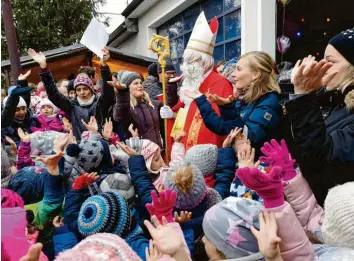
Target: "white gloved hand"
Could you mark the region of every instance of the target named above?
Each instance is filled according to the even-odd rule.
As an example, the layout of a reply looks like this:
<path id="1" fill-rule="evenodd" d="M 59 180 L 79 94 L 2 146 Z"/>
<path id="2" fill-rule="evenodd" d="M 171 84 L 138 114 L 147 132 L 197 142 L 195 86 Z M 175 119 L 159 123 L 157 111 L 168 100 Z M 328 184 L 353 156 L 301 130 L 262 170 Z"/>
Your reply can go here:
<path id="1" fill-rule="evenodd" d="M 173 112 L 169 106 L 164 106 L 162 107 L 161 107 L 160 111 L 160 115 L 162 119 L 169 119 L 173 118 Z"/>

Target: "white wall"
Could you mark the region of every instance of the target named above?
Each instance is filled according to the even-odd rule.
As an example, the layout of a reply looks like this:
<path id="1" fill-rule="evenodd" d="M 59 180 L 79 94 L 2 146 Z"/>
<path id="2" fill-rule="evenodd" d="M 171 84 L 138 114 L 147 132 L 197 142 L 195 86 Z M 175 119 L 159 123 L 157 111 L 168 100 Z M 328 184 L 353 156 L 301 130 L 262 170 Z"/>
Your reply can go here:
<path id="1" fill-rule="evenodd" d="M 241 50 L 242 54 L 251 51 L 263 51 L 269 53 L 275 60 L 276 50 L 276 0 L 242 0 L 241 5 Z"/>
<path id="2" fill-rule="evenodd" d="M 138 54 L 149 57 L 156 58 L 156 54 L 155 54 L 148 50 L 148 45 L 152 37 L 153 33 L 156 33 L 156 28 L 175 16 L 195 3 L 198 0 L 159 0 L 153 7 L 138 18 L 139 32 L 118 47 L 124 52 L 125 51 Z"/>

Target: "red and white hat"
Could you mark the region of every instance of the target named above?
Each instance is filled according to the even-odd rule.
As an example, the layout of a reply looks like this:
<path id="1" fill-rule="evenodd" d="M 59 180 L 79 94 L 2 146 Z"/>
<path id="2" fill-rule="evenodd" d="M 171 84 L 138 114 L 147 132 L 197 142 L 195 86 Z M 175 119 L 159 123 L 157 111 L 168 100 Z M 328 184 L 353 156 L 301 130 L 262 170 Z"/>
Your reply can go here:
<path id="1" fill-rule="evenodd" d="M 199 16 L 196 22 L 190 38 L 188 44 L 186 48 L 213 56 L 213 52 L 215 47 L 215 43 L 218 29 L 218 21 L 216 17 L 213 18 L 209 25 L 203 11 Z"/>

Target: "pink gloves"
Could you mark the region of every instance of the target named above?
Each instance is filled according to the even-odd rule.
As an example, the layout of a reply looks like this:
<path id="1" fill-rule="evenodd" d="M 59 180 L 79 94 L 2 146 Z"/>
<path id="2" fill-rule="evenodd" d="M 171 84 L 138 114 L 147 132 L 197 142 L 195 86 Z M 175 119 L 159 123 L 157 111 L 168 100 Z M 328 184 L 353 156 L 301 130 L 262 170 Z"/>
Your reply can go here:
<path id="1" fill-rule="evenodd" d="M 291 156 L 287 147 L 285 140 L 281 140 L 281 146 L 276 140 L 272 139 L 271 144 L 267 142 L 264 145 L 261 149 L 261 152 L 266 156 L 262 156 L 259 158 L 261 162 L 262 161 L 271 165 L 274 167 L 277 166 L 282 168 L 282 172 L 281 176 L 284 182 L 290 180 L 296 176 L 296 172 L 294 166 L 294 165 L 296 161 L 291 159 Z"/>
<path id="2" fill-rule="evenodd" d="M 173 208 L 175 204 L 177 195 L 174 191 L 167 189 L 167 190 L 160 192 L 159 195 L 159 199 L 156 192 L 154 189 L 151 193 L 152 203 L 148 203 L 145 205 L 147 209 L 151 216 L 155 215 L 161 223 L 162 221 L 162 217 L 165 216 L 165 217 L 169 223 L 173 222 L 173 218 L 172 214 L 173 212 Z"/>
<path id="3" fill-rule="evenodd" d="M 284 203 L 284 190 L 281 178 L 282 168 L 275 166 L 268 175 L 263 173 L 257 168 L 242 168 L 237 170 L 237 175 L 241 180 L 245 186 L 257 192 L 258 195 L 263 198 L 264 204 L 266 208 L 272 208 L 282 206 Z"/>

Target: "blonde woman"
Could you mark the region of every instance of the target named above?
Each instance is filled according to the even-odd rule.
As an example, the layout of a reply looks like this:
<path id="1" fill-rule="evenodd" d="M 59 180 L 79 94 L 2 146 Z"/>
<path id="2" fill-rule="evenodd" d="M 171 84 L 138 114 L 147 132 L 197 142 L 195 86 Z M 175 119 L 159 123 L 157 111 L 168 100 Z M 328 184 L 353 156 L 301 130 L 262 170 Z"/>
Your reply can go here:
<path id="1" fill-rule="evenodd" d="M 233 96 L 230 96 L 226 99 L 213 95 L 204 96 L 199 93 L 184 92 L 186 95 L 195 100 L 205 124 L 212 131 L 220 135 L 225 135 L 229 134 L 231 130 L 237 127 L 240 128 L 247 126 L 248 132 L 248 138 L 251 142 L 253 147 L 258 148 L 273 136 L 277 125 L 280 119 L 280 107 L 278 95 L 281 91 L 275 80 L 276 68 L 274 60 L 267 53 L 255 51 L 247 53 L 240 57 L 232 74 L 233 84 Z M 208 100 L 219 105 L 221 116 L 217 115 L 209 103 Z"/>
<path id="2" fill-rule="evenodd" d="M 142 83 L 143 80 L 141 75 L 137 73 L 128 71 L 120 71 L 117 75 L 117 81 L 108 83 L 112 86 L 118 89 L 118 94 L 116 97 L 116 103 L 114 107 L 113 116 L 114 120 L 119 122 L 125 131 L 127 136 L 129 136 L 128 128 L 130 124 L 133 124 L 134 129 L 137 129 L 139 134 L 142 138 L 147 139 L 157 144 L 162 148 L 162 142 L 160 130 L 163 130 L 163 122 L 160 118 L 160 109 L 163 104 L 159 101 L 150 99 L 149 94 L 145 92 Z M 167 92 L 177 92 L 177 86 L 175 83 L 174 86 L 168 86 Z M 167 101 L 168 105 L 172 106 L 176 105 Z"/>
<path id="3" fill-rule="evenodd" d="M 340 184 L 354 180 L 353 170 L 354 164 L 354 28 L 338 34 L 329 41 L 325 51 L 324 59 L 318 62 L 311 56 L 304 59 L 302 63 L 298 62 L 293 70 L 292 77 L 295 93 L 285 105 L 284 110 L 290 120 L 289 130 L 291 126 L 291 134 L 286 139 L 292 154 L 300 164 L 303 175 L 307 180 L 318 202 L 322 205 L 330 188 Z M 316 95 L 316 93 L 324 85 L 326 91 Z"/>

